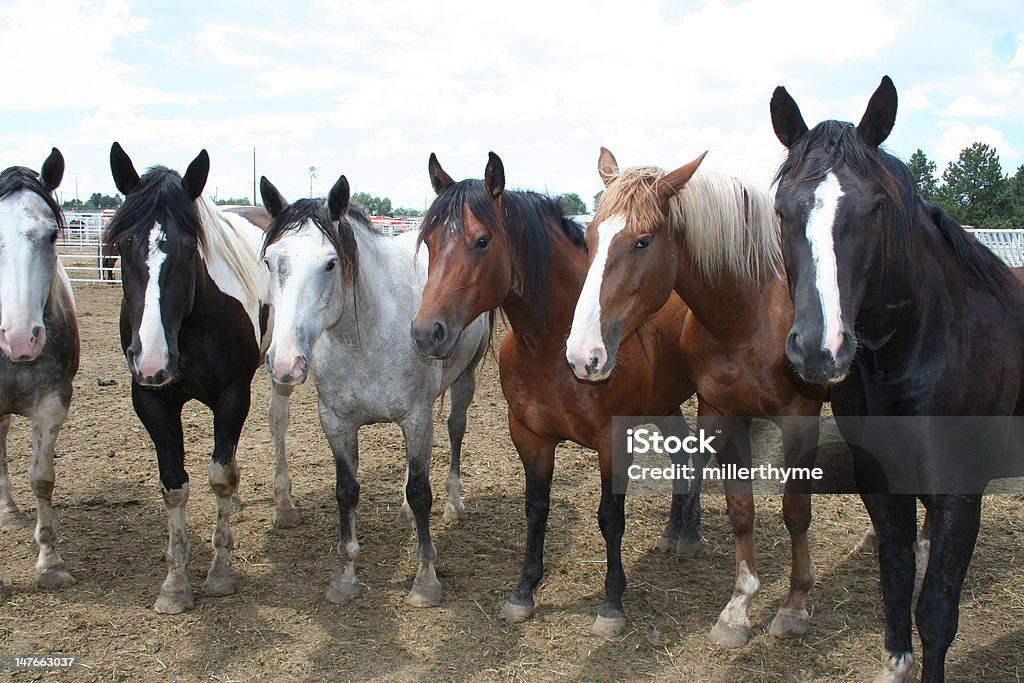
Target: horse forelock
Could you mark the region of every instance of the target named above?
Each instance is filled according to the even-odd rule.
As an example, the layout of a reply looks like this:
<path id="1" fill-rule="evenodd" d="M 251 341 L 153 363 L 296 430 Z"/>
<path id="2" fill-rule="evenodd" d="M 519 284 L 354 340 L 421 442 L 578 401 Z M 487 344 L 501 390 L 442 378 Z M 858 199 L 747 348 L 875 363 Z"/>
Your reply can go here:
<path id="1" fill-rule="evenodd" d="M 44 186 L 38 172 L 24 166 L 11 166 L 0 173 L 0 200 L 22 190 L 28 191 L 42 199 L 51 212 L 60 229 L 65 228 L 65 219 L 62 211 L 57 203 L 53 193 Z"/>
<path id="2" fill-rule="evenodd" d="M 356 203 L 350 204 L 345 215 L 338 221 L 332 220 L 325 202 L 319 199 L 301 199 L 289 205 L 275 217 L 266 233 L 261 252 L 265 253 L 268 247 L 279 241 L 286 235 L 298 231 L 310 223 L 332 245 L 342 262 L 342 271 L 346 281 L 353 282 L 358 275 L 359 258 L 358 245 L 355 238 L 354 225 L 359 224 L 373 233 L 377 233 L 363 208 Z"/>
<path id="3" fill-rule="evenodd" d="M 658 193 L 658 186 L 665 173 L 657 167 L 633 167 L 616 172 L 602 196 L 595 220 L 602 221 L 614 216 L 622 216 L 629 235 L 666 230 L 672 237 L 683 239 L 695 267 L 702 276 L 712 282 L 727 274 L 746 281 L 761 282 L 770 277 L 779 277 L 783 271 L 782 264 L 780 226 L 771 199 L 765 191 L 738 178 L 710 171 L 698 170 L 680 191 L 669 200 L 667 213 Z"/>
<path id="4" fill-rule="evenodd" d="M 157 221 L 166 229 L 179 230 L 202 246 L 206 237 L 197 207 L 184 190 L 181 177 L 177 172 L 162 166 L 151 167 L 141 178 L 137 186 L 126 198 L 107 226 L 104 235 L 104 244 L 109 247 L 128 234 L 142 235 L 147 233 Z"/>

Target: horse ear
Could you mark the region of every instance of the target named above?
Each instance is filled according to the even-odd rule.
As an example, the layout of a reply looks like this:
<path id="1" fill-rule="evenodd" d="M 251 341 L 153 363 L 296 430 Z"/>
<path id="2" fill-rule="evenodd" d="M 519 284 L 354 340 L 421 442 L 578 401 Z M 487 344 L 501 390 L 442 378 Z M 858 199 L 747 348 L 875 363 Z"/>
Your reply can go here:
<path id="1" fill-rule="evenodd" d="M 709 151 L 705 151 L 699 157 L 685 165 L 667 174 L 661 178 L 658 184 L 658 189 L 659 195 L 663 200 L 667 200 L 681 190 L 694 174 Z"/>
<path id="2" fill-rule="evenodd" d="M 210 160 L 207 152 L 204 148 L 189 165 L 182 180 L 182 186 L 192 200 L 198 199 L 201 195 L 207 181 L 210 165 Z"/>
<path id="3" fill-rule="evenodd" d="M 801 139 L 808 129 L 796 102 L 783 86 L 778 86 L 773 93 L 770 104 L 771 117 L 774 130 L 780 142 L 788 148 L 792 146 Z"/>
<path id="4" fill-rule="evenodd" d="M 288 203 L 274 185 L 263 175 L 260 181 L 260 191 L 264 207 L 271 216 L 275 218 L 288 207 Z"/>
<path id="5" fill-rule="evenodd" d="M 485 188 L 493 198 L 497 199 L 503 193 L 505 186 L 505 174 L 503 164 L 500 158 L 493 152 L 488 152 L 488 164 L 485 169 L 484 180 Z"/>
<path id="6" fill-rule="evenodd" d="M 139 176 L 135 169 L 131 160 L 119 143 L 115 141 L 112 145 L 110 153 L 110 165 L 115 185 L 119 192 L 126 197 L 134 190 L 139 181 Z"/>
<path id="7" fill-rule="evenodd" d="M 606 148 L 601 146 L 598 163 L 598 172 L 605 186 L 608 187 L 614 177 L 619 172 L 619 167 L 616 159 L 612 153 Z"/>
<path id="8" fill-rule="evenodd" d="M 857 128 L 858 138 L 865 144 L 872 147 L 877 147 L 888 137 L 894 127 L 898 100 L 896 89 L 891 79 L 886 75 L 882 79 L 880 84 L 870 99 L 865 112 Z"/>
<path id="9" fill-rule="evenodd" d="M 350 187 L 345 175 L 340 175 L 338 179 L 330 191 L 328 198 L 328 208 L 329 214 L 332 220 L 342 220 L 347 212 L 350 200 Z"/>
<path id="10" fill-rule="evenodd" d="M 431 152 L 428 163 L 428 171 L 432 187 L 437 195 L 455 182 L 442 168 L 435 154 Z"/>
<path id="11" fill-rule="evenodd" d="M 51 153 L 44 162 L 41 169 L 40 176 L 44 186 L 50 192 L 58 188 L 62 180 L 65 169 L 65 161 L 60 151 L 55 147 L 53 147 Z"/>

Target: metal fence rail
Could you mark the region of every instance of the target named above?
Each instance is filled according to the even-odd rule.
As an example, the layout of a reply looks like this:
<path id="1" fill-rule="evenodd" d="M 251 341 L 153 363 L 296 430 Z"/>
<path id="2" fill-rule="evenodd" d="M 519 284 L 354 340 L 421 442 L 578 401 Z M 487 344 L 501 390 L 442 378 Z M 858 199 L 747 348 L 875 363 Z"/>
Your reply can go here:
<path id="1" fill-rule="evenodd" d="M 968 229 L 977 239 L 991 250 L 1010 267 L 1024 267 L 1024 230 L 1006 229 L 998 230 Z"/>
<path id="2" fill-rule="evenodd" d="M 110 265 L 104 265 L 101 251 L 103 231 L 113 215 L 112 211 L 100 212 L 64 212 L 66 229 L 58 242 L 58 256 L 72 282 L 101 282 L 120 283 L 120 269 L 111 260 Z"/>

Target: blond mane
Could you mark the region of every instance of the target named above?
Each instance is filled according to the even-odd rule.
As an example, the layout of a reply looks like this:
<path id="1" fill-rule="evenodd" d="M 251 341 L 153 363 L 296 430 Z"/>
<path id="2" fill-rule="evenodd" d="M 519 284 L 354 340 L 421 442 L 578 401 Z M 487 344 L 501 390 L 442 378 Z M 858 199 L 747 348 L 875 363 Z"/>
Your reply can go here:
<path id="1" fill-rule="evenodd" d="M 218 259 L 224 262 L 235 276 L 246 298 L 244 304 L 250 316 L 258 316 L 259 306 L 266 300 L 267 284 L 264 271 L 261 267 L 260 249 L 262 233 L 254 224 L 249 231 L 223 214 L 215 204 L 205 197 L 201 197 L 195 202 L 203 228 L 204 235 L 200 252 L 207 263 L 214 259 Z M 258 321 L 256 325 L 258 338 Z M 243 224 L 249 226 L 247 221 Z"/>
<path id="2" fill-rule="evenodd" d="M 702 276 L 713 282 L 726 273 L 745 281 L 761 282 L 770 277 L 779 278 L 783 272 L 779 221 L 770 196 L 763 190 L 734 177 L 700 169 L 670 201 L 668 217 L 664 215 L 657 188 L 665 172 L 657 167 L 633 167 L 616 172 L 601 198 L 596 217 L 602 220 L 614 215 L 624 216 L 627 231 L 638 233 L 666 227 L 673 236 L 682 236 L 695 268 Z"/>

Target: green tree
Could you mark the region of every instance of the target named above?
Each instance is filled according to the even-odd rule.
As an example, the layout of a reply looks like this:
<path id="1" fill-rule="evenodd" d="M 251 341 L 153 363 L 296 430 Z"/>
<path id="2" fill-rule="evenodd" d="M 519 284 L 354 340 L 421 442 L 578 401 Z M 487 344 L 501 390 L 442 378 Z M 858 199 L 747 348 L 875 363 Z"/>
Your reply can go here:
<path id="1" fill-rule="evenodd" d="M 984 143 L 976 142 L 961 151 L 958 160 L 949 164 L 943 173 L 943 185 L 937 193 L 937 201 L 943 209 L 961 223 L 986 228 L 1007 227 L 1009 220 L 1004 202 L 1006 181 L 995 149 Z"/>
<path id="2" fill-rule="evenodd" d="M 88 210 L 115 209 L 121 206 L 123 199 L 119 194 L 115 194 L 113 197 L 96 192 L 91 195 L 89 199 L 82 203 L 82 208 Z"/>
<path id="3" fill-rule="evenodd" d="M 221 206 L 227 205 L 238 206 L 251 206 L 250 201 L 248 197 L 235 198 L 232 197 L 215 200 L 215 204 Z"/>
<path id="4" fill-rule="evenodd" d="M 1006 227 L 1024 229 L 1024 165 L 1018 167 L 1016 173 L 1005 181 L 1003 204 L 1006 207 L 1009 225 Z"/>
<path id="5" fill-rule="evenodd" d="M 587 213 L 587 209 L 586 205 L 580 197 L 575 193 L 566 193 L 558 196 L 557 200 L 564 215 L 582 215 Z"/>
<path id="6" fill-rule="evenodd" d="M 923 150 L 917 149 L 911 156 L 907 165 L 921 196 L 928 201 L 935 201 L 936 193 L 938 189 L 938 181 L 936 175 L 937 167 L 935 163 L 927 158 Z"/>
<path id="7" fill-rule="evenodd" d="M 362 205 L 365 210 L 372 216 L 392 216 L 392 204 L 390 199 L 386 197 L 377 197 L 365 192 L 358 192 L 352 195 L 351 199 Z"/>
<path id="8" fill-rule="evenodd" d="M 64 201 L 61 206 L 62 209 L 74 211 L 79 211 L 85 208 L 85 203 L 80 200 L 76 199 L 69 199 L 71 200 Z"/>
<path id="9" fill-rule="evenodd" d="M 392 215 L 398 217 L 419 217 L 423 215 L 422 211 L 415 209 L 403 207 L 400 207 L 393 210 Z"/>

